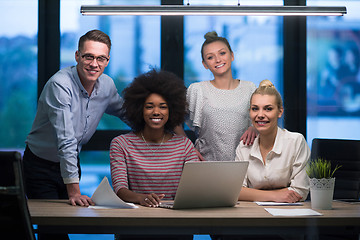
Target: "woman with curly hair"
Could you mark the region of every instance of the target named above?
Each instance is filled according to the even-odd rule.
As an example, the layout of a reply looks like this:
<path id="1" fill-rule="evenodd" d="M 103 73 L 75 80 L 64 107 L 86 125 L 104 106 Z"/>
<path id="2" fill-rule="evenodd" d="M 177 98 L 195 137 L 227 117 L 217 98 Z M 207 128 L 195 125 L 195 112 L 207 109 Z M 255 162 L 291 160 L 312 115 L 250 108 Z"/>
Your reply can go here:
<path id="1" fill-rule="evenodd" d="M 116 193 L 122 200 L 143 205 L 149 207 L 157 207 L 162 199 L 174 199 L 183 168 L 184 162 L 198 160 L 193 144 L 187 137 L 174 134 L 173 129 L 184 121 L 187 106 L 186 91 L 183 81 L 174 74 L 169 72 L 152 70 L 135 78 L 133 82 L 123 91 L 123 118 L 132 129 L 130 133 L 118 136 L 112 140 L 110 148 L 110 160 L 112 184 Z"/>

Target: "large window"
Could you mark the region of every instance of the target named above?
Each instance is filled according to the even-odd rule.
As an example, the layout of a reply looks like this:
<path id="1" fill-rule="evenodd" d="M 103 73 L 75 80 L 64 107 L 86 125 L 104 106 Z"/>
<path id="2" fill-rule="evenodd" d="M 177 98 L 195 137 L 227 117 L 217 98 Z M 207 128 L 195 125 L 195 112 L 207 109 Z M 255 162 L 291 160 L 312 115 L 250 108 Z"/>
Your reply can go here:
<path id="1" fill-rule="evenodd" d="M 1 1 L 0 16 L 0 77 L 1 81 L 0 94 L 0 120 L 1 124 L 0 139 L 0 149 L 12 149 L 20 151 L 24 150 L 26 137 L 30 130 L 32 122 L 34 118 L 37 104 L 37 60 L 38 4 L 37 0 L 17 0 L 15 1 Z"/>
<path id="2" fill-rule="evenodd" d="M 307 22 L 307 97 L 308 102 L 307 111 L 307 139 L 310 145 L 313 138 L 329 138 L 360 139 L 360 77 L 359 73 L 360 63 L 360 1 L 314 1 L 308 1 L 308 5 L 314 6 L 321 5 L 331 5 L 342 6 L 346 4 L 348 13 L 342 17 L 308 17 Z"/>
<path id="3" fill-rule="evenodd" d="M 314 137 L 360 139 L 360 75 L 359 71 L 360 45 L 360 0 L 348 1 L 333 1 L 307 0 L 307 6 L 323 5 L 346 6 L 349 13 L 342 17 L 307 17 L 307 138 L 309 145 Z M 2 1 L 0 24 L 0 48 L 1 60 L 0 77 L 2 84 L 0 91 L 0 119 L 2 126 L 0 148 L 24 150 L 24 142 L 34 120 L 37 104 L 37 60 L 38 0 L 17 0 L 15 1 Z M 234 77 L 245 80 L 252 81 L 257 85 L 262 80 L 266 78 L 274 82 L 275 86 L 282 92 L 283 80 L 283 42 L 283 17 L 257 17 L 189 16 L 184 18 L 184 78 L 186 86 L 194 82 L 212 79 L 211 73 L 202 66 L 200 50 L 206 32 L 214 30 L 229 40 L 235 54 L 233 66 Z M 161 0 L 61 0 L 60 28 L 61 32 L 60 68 L 75 64 L 74 55 L 79 37 L 87 31 L 95 28 L 100 29 L 109 34 L 113 43 L 110 63 L 105 72 L 114 79 L 119 92 L 136 76 L 154 67 L 160 68 L 161 43 L 160 16 L 81 16 L 79 6 L 104 4 L 159 5 Z M 83 176 L 83 182 L 95 187 L 100 176 L 109 174 L 109 169 L 99 170 L 98 163 L 108 167 L 108 152 L 102 153 L 91 152 L 81 158 L 85 166 L 84 173 L 91 173 Z M 126 125 L 116 118 L 105 115 L 97 129 L 127 129 Z M 184 4 L 198 5 L 203 4 L 227 4 L 234 5 L 238 1 L 228 0 L 185 0 Z M 268 1 L 241 0 L 241 5 L 269 5 Z M 271 5 L 283 5 L 283 0 L 271 1 Z M 27 21 L 22 21 L 25 14 Z M 88 189 L 92 194 L 93 188 Z"/>

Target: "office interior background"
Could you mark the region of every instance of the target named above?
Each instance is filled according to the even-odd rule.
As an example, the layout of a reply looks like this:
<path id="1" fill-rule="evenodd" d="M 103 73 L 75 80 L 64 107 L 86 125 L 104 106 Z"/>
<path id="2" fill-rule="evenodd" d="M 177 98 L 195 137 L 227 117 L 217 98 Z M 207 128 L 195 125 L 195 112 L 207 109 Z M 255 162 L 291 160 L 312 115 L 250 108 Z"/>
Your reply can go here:
<path id="1" fill-rule="evenodd" d="M 46 80 L 60 68 L 76 64 L 74 57 L 79 37 L 89 30 L 97 28 L 109 34 L 112 40 L 111 60 L 105 72 L 113 78 L 119 92 L 136 76 L 153 68 L 161 68 L 172 71 L 183 78 L 186 86 L 194 82 L 212 79 L 211 73 L 202 66 L 200 50 L 206 32 L 214 30 L 220 35 L 228 38 L 234 52 L 233 73 L 236 78 L 251 81 L 258 85 L 261 80 L 269 78 L 282 93 L 285 105 L 285 116 L 280 125 L 291 131 L 301 132 L 305 136 L 310 147 L 313 138 L 360 139 L 360 77 L 359 73 L 360 51 L 360 0 L 345 1 L 299 0 L 240 0 L 241 5 L 272 5 L 295 4 L 313 6 L 346 6 L 348 13 L 342 17 L 311 17 L 219 16 L 192 16 L 165 18 L 158 16 L 81 16 L 80 5 L 157 5 L 170 3 L 200 5 L 236 5 L 238 0 L 172 0 L 19 0 L 0 0 L 0 77 L 1 81 L 0 96 L 0 120 L 2 127 L 0 134 L 0 149 L 5 150 L 13 149 L 23 152 L 26 137 L 30 130 L 37 109 L 37 99 Z M 110 176 L 108 151 L 93 151 L 89 149 L 81 154 L 82 173 L 81 188 L 83 193 L 91 196 L 103 177 Z M 106 133 L 121 130 L 129 130 L 128 126 L 118 119 L 105 115 L 98 127 L 98 131 Z"/>

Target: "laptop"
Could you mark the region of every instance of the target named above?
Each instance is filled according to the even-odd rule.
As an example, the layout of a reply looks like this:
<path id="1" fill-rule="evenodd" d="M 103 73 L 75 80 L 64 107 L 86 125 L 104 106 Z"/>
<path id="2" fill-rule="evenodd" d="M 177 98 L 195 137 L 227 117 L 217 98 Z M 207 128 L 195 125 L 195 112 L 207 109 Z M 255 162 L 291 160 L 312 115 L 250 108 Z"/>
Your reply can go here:
<path id="1" fill-rule="evenodd" d="M 206 161 L 202 162 L 186 162 L 184 166 L 174 201 L 166 202 L 161 202 L 160 207 L 176 209 L 203 208 L 216 207 L 232 207 L 236 205 L 238 198 L 247 170 L 249 162 L 247 161 Z"/>

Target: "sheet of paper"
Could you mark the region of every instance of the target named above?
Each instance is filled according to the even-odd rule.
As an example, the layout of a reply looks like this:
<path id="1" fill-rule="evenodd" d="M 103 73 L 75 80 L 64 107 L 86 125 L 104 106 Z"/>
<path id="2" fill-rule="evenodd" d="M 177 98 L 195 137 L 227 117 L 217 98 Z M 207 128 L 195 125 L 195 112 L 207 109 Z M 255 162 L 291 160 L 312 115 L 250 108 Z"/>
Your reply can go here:
<path id="1" fill-rule="evenodd" d="M 266 212 L 267 211 L 274 216 L 318 216 L 322 215 L 322 214 L 318 212 L 311 209 L 288 209 L 270 208 L 265 208 Z"/>
<path id="2" fill-rule="evenodd" d="M 91 198 L 94 202 L 97 205 L 89 207 L 96 209 L 115 208 L 138 208 L 137 206 L 131 203 L 127 203 L 122 200 L 116 195 L 111 187 L 107 178 L 105 176 L 93 194 Z"/>
<path id="3" fill-rule="evenodd" d="M 299 202 L 293 203 L 276 202 L 264 202 L 256 201 L 255 203 L 260 206 L 299 206 L 303 205 L 303 204 Z"/>

